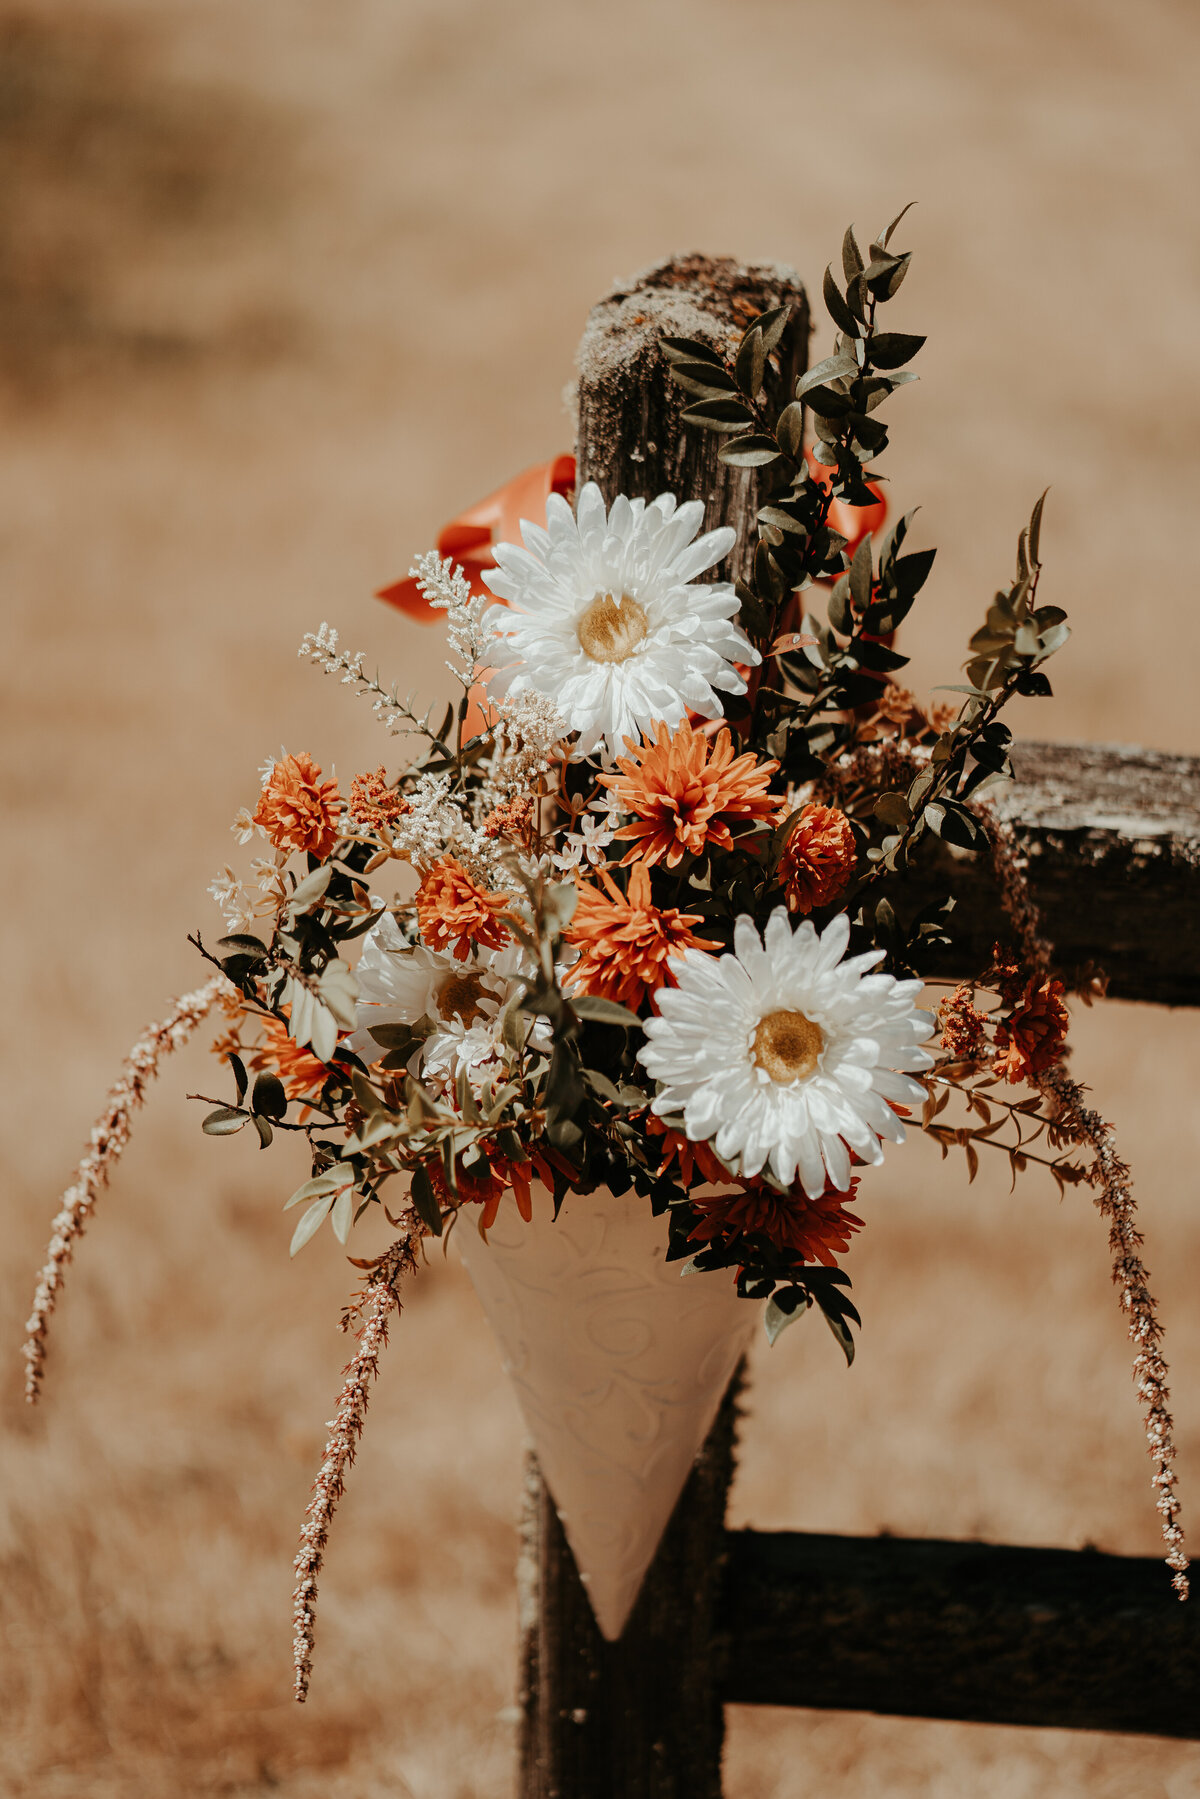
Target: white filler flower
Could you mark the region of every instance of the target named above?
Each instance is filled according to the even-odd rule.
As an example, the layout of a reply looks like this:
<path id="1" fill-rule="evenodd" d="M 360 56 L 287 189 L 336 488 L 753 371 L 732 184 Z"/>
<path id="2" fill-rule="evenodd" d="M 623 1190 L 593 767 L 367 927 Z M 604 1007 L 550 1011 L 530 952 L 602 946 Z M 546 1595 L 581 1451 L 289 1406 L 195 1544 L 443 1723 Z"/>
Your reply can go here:
<path id="1" fill-rule="evenodd" d="M 829 1180 L 838 1191 L 850 1187 L 852 1150 L 866 1164 L 882 1161 L 881 1139 L 903 1142 L 906 1131 L 889 1102 L 920 1103 L 926 1092 L 909 1074 L 932 1067 L 933 1058 L 920 1046 L 934 1030 L 930 1015 L 915 1008 L 923 983 L 869 972 L 885 952 L 870 951 L 843 961 L 849 935 L 849 919 L 842 913 L 819 935 L 809 920 L 793 931 L 785 908 L 778 908 L 768 921 L 762 942 L 749 917 L 737 920 L 733 953 L 715 958 L 691 949 L 670 963 L 678 986 L 657 991 L 658 1016 L 647 1020 L 639 1058 L 661 1087 L 652 1109 L 665 1117 L 681 1114 L 689 1140 L 711 1140 L 719 1157 L 748 1177 L 764 1171 L 786 1188 L 798 1178 L 809 1198 L 819 1197 Z"/>
<path id="2" fill-rule="evenodd" d="M 410 1060 L 410 1069 L 433 1081 L 451 1083 L 462 1067 L 472 1073 L 485 1064 L 502 1061 L 505 1054 L 500 1015 L 506 1003 L 524 990 L 528 973 L 525 951 L 513 943 L 496 952 L 483 950 L 465 962 L 422 946 L 410 947 L 392 916 L 386 913 L 366 935 L 356 974 L 359 988 L 355 1027 L 348 1046 L 370 1066 L 388 1053 L 371 1035 L 373 1027 L 429 1021 L 434 1028 Z M 544 1021 L 537 1020 L 530 1037 L 541 1048 L 550 1042 Z"/>
<path id="3" fill-rule="evenodd" d="M 761 657 L 734 622 L 740 606 L 731 583 L 695 584 L 695 577 L 727 555 L 736 537 L 727 526 L 695 538 L 705 509 L 699 500 L 679 506 L 669 492 L 649 503 L 619 496 L 607 514 L 599 488 L 590 482 L 580 491 L 575 515 L 559 495 L 548 498 L 546 529 L 522 521 L 524 547 L 502 544 L 495 549 L 497 568 L 482 575 L 490 590 L 509 605 L 490 609 L 486 624 L 513 656 L 499 662 L 489 689 L 496 696 L 534 689 L 551 699 L 579 740 L 575 754 L 586 757 L 604 743 L 610 754 L 620 753 L 625 738 L 640 739 L 660 720 L 675 728 L 689 710 L 715 718 L 722 710 L 717 690 L 741 695 L 746 685 L 732 663 L 757 664 Z"/>

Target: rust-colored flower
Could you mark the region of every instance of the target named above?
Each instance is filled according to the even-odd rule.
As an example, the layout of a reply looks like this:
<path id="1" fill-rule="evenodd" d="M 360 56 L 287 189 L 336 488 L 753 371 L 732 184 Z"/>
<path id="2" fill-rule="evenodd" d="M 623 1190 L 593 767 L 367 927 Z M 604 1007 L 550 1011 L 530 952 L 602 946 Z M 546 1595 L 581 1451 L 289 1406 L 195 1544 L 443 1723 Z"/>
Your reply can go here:
<path id="1" fill-rule="evenodd" d="M 716 946 L 695 936 L 690 927 L 702 921 L 700 915 L 688 915 L 674 908 L 660 909 L 653 904 L 649 871 L 641 862 L 631 869 L 626 895 L 604 869 L 598 871 L 604 890 L 585 882 L 578 882 L 578 904 L 566 937 L 581 949 L 580 958 L 569 971 L 565 982 L 582 993 L 607 998 L 636 1010 L 646 995 L 671 982 L 667 959 L 687 948 L 711 950 Z"/>
<path id="2" fill-rule="evenodd" d="M 387 782 L 385 769 L 382 765 L 375 771 L 361 774 L 353 778 L 348 808 L 350 816 L 355 822 L 371 829 L 390 828 L 410 809 L 408 800 Z"/>
<path id="3" fill-rule="evenodd" d="M 625 811 L 636 816 L 616 833 L 617 838 L 633 841 L 634 847 L 625 858 L 626 865 L 641 858 L 648 867 L 665 860 L 667 867 L 676 867 L 685 853 L 698 854 L 707 846 L 728 849 L 733 845 L 733 827 L 756 822 L 777 823 L 784 814 L 785 802 L 767 792 L 769 781 L 780 765 L 774 760 L 759 762 L 751 752 L 734 757 L 730 731 L 722 729 L 714 740 L 685 720 L 674 732 L 659 722 L 654 742 L 630 747 L 630 755 L 616 759 L 617 774 L 600 776 Z"/>
<path id="4" fill-rule="evenodd" d="M 783 1193 L 762 1182 L 718 1195 L 691 1194 L 691 1203 L 702 1216 L 689 1234 L 689 1241 L 729 1243 L 739 1236 L 754 1234 L 766 1237 L 772 1245 L 795 1256 L 798 1261 L 835 1266 L 837 1256 L 846 1252 L 852 1235 L 864 1222 L 845 1207 L 855 1199 L 858 1183 L 854 1178 L 848 1191 L 840 1192 L 829 1188 L 815 1200 L 808 1200 L 800 1188 Z"/>
<path id="5" fill-rule="evenodd" d="M 998 1054 L 993 1071 L 1013 1084 L 1031 1080 L 1044 1073 L 1059 1060 L 1069 1025 L 1069 1014 L 1063 998 L 1063 983 L 1053 978 L 1038 983 L 1032 978 L 1027 984 L 1023 1001 L 1006 1020 L 999 1021 L 994 1035 Z"/>
<path id="6" fill-rule="evenodd" d="M 276 848 L 310 853 L 319 857 L 327 856 L 337 840 L 341 806 L 336 780 L 321 783 L 321 769 L 306 752 L 299 752 L 276 762 L 263 790 L 252 821 L 263 827 L 268 838 Z"/>
<path id="7" fill-rule="evenodd" d="M 534 827 L 533 813 L 534 801 L 531 795 L 520 795 L 497 807 L 485 818 L 483 828 L 487 837 L 494 840 L 501 837 L 511 840 L 524 849 L 529 849 Z"/>
<path id="8" fill-rule="evenodd" d="M 981 1059 L 987 1049 L 986 1016 L 974 1003 L 974 990 L 970 984 L 959 984 L 949 997 L 941 1001 L 938 1008 L 938 1021 L 942 1026 L 941 1047 L 947 1050 L 957 1061 L 976 1062 Z"/>
<path id="9" fill-rule="evenodd" d="M 424 944 L 430 949 L 443 950 L 452 945 L 455 959 L 467 960 L 473 944 L 481 948 L 498 949 L 509 941 L 509 933 L 502 920 L 509 904 L 509 896 L 499 891 L 490 891 L 480 886 L 454 856 L 447 856 L 434 864 L 424 877 L 416 896 L 419 927 Z"/>
<path id="10" fill-rule="evenodd" d="M 857 852 L 853 831 L 847 816 L 839 809 L 813 803 L 804 807 L 802 814 L 790 833 L 779 866 L 779 878 L 784 888 L 789 911 L 804 916 L 839 899 L 850 883 L 856 866 Z"/>
<path id="11" fill-rule="evenodd" d="M 289 1035 L 286 1022 L 274 1017 L 262 1019 L 263 1040 L 249 1058 L 250 1066 L 257 1070 L 267 1070 L 279 1076 L 289 1100 L 319 1092 L 330 1074 L 329 1068 L 317 1058 L 307 1046 L 298 1045 Z"/>
<path id="12" fill-rule="evenodd" d="M 478 1225 L 484 1234 L 494 1223 L 504 1193 L 511 1189 L 521 1217 L 528 1223 L 532 1217 L 531 1177 L 534 1170 L 529 1162 L 514 1162 L 493 1150 L 489 1150 L 489 1164 L 470 1172 L 458 1164 L 456 1168 L 457 1196 L 451 1193 L 440 1158 L 424 1164 L 435 1194 L 441 1204 L 480 1204 L 483 1209 Z"/>

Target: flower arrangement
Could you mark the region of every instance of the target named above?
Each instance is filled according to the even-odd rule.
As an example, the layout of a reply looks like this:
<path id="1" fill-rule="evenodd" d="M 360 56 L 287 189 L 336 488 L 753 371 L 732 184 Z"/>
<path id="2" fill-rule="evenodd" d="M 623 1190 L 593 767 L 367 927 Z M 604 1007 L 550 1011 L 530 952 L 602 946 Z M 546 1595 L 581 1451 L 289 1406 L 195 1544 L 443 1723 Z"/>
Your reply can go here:
<path id="1" fill-rule="evenodd" d="M 1141 1262 L 1127 1169 L 1065 1066 L 1068 1011 L 1011 836 L 988 810 L 988 791 L 1011 776 L 1005 708 L 1014 697 L 1050 694 L 1044 666 L 1069 636 L 1062 609 L 1039 602 L 1041 500 L 1019 539 L 1015 574 L 975 633 L 954 703 L 923 706 L 895 681 L 906 660 L 893 638 L 927 581 L 934 552 L 906 548 L 912 515 L 855 542 L 832 523 L 877 502 L 868 472 L 889 441 L 882 413 L 924 341 L 878 323 L 911 263 L 891 246 L 898 220 L 863 255 L 851 230 L 823 288 L 835 344 L 779 410 L 767 404 L 764 376 L 788 323 L 786 306 L 755 318 L 727 355 L 691 339 L 662 342 L 690 427 L 720 434 L 722 460 L 765 476 L 749 579 L 719 578 L 737 536 L 728 523 L 704 532 L 701 502 L 551 493 L 544 518 L 498 549 L 479 590 L 451 560 L 429 553 L 411 571 L 421 596 L 444 613 L 458 698 L 441 719 L 370 676 L 328 625 L 305 637 L 299 654 L 361 696 L 411 754 L 355 776 L 346 793 L 307 752 L 283 753 L 263 767 L 258 800 L 234 821 L 239 842 L 260 844 L 250 884 L 227 867 L 213 886 L 226 934 L 192 940 L 215 974 L 145 1038 L 60 1214 L 29 1331 L 29 1394 L 39 1390 L 49 1314 L 71 1252 L 158 1057 L 216 1004 L 224 1022 L 214 1047 L 233 1080 L 229 1097 L 209 1100 L 204 1132 L 304 1135 L 312 1174 L 289 1199 L 294 1255 L 327 1227 L 346 1246 L 365 1213 L 385 1216 L 393 1238 L 382 1256 L 351 1258 L 365 1279 L 342 1324 L 360 1330 L 297 1560 L 297 1691 L 308 1683 L 315 1587 L 329 1519 L 356 1443 L 401 1276 L 418 1265 L 422 1239 L 491 1228 L 507 1195 L 527 1220 L 539 1183 L 559 1210 L 568 1195 L 633 1192 L 666 1221 L 671 1259 L 722 1276 L 764 1306 L 768 1336 L 815 1308 L 851 1359 L 856 1312 L 841 1262 L 862 1222 L 872 1172 L 915 1125 L 976 1172 L 981 1152 L 1092 1186 L 1112 1229 L 1115 1274 L 1130 1318 L 1170 1567 L 1187 1592 L 1159 1326 Z M 954 941 L 951 896 L 913 913 L 903 876 L 939 843 L 991 860 L 1015 938 L 974 978 L 930 999 L 936 954 Z"/>

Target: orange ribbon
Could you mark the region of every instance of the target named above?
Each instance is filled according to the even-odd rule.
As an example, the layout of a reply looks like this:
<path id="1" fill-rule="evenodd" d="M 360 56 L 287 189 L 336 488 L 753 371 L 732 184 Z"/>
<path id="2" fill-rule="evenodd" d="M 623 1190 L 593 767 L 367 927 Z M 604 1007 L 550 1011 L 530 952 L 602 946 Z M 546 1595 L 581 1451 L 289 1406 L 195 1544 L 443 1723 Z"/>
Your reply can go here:
<path id="1" fill-rule="evenodd" d="M 503 543 L 521 544 L 520 525 L 522 519 L 545 526 L 547 500 L 552 492 L 567 497 L 575 487 L 575 458 L 569 455 L 563 455 L 528 469 L 480 502 L 464 511 L 442 528 L 435 543 L 439 554 L 453 559 L 465 572 L 476 596 L 487 592 L 480 577 L 495 566 L 494 546 Z M 378 590 L 377 597 L 394 606 L 410 618 L 428 625 L 445 615 L 429 606 L 418 590 L 416 580 L 410 577 Z"/>
<path id="2" fill-rule="evenodd" d="M 496 566 L 494 550 L 499 543 L 520 543 L 520 524 L 523 519 L 544 526 L 548 496 L 553 492 L 568 497 L 575 487 L 576 467 L 574 456 L 562 455 L 525 470 L 488 497 L 459 514 L 441 529 L 436 541 L 438 553 L 459 563 L 477 596 L 487 592 L 481 580 L 483 572 Z M 829 509 L 828 522 L 831 528 L 847 539 L 847 554 L 852 555 L 867 533 L 879 529 L 887 515 L 886 499 L 877 487 L 869 483 L 877 499 L 873 506 L 854 508 L 835 498 Z M 435 622 L 444 615 L 430 607 L 418 590 L 416 580 L 409 577 L 378 590 L 376 596 L 423 625 Z M 832 472 L 816 460 L 811 449 L 804 452 L 812 477 L 828 490 Z"/>

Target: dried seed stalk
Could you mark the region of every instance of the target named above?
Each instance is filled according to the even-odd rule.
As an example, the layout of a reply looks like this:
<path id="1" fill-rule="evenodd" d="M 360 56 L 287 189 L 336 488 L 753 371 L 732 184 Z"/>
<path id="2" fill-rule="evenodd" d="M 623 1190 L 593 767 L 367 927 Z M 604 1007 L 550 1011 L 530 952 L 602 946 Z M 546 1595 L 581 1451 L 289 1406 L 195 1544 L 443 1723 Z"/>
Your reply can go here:
<path id="1" fill-rule="evenodd" d="M 90 1136 L 90 1147 L 78 1165 L 73 1182 L 62 1196 L 26 1330 L 23 1354 L 26 1365 L 25 1398 L 29 1404 L 37 1403 L 43 1380 L 49 1327 L 64 1280 L 64 1272 L 99 1197 L 130 1138 L 133 1114 L 144 1102 L 148 1086 L 157 1073 L 161 1058 L 184 1045 L 230 983 L 223 975 L 215 975 L 207 984 L 177 999 L 165 1021 L 149 1025 L 131 1051 Z"/>
<path id="2" fill-rule="evenodd" d="M 311 1674 L 315 1633 L 315 1604 L 331 1520 L 344 1491 L 345 1479 L 363 1431 L 371 1384 L 377 1376 L 380 1355 L 387 1342 L 391 1313 L 401 1309 L 397 1287 L 401 1276 L 416 1269 L 417 1247 L 425 1228 L 412 1211 L 401 1214 L 402 1233 L 374 1265 L 363 1296 L 343 1317 L 341 1328 L 349 1331 L 353 1318 L 365 1309 L 366 1315 L 355 1354 L 347 1366 L 325 1449 L 301 1533 L 301 1548 L 294 1561 L 293 1623 L 294 1691 L 298 1704 L 306 1700 Z"/>

